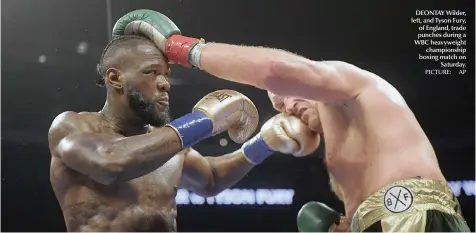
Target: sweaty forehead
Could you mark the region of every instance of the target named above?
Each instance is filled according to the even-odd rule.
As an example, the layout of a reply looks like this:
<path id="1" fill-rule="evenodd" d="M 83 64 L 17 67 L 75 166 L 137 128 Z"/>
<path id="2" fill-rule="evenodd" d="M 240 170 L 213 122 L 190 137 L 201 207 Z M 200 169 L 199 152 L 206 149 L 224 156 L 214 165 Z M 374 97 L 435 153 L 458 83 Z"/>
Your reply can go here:
<path id="1" fill-rule="evenodd" d="M 136 49 L 138 53 L 140 53 L 144 55 L 157 56 L 163 56 L 159 49 L 154 45 L 152 43 L 144 42 L 142 43 L 140 43 L 135 46 L 135 50 Z"/>
<path id="2" fill-rule="evenodd" d="M 164 55 L 156 46 L 151 43 L 140 43 L 142 44 L 138 44 L 134 49 L 133 47 L 134 53 L 132 53 L 136 56 L 142 57 L 146 59 L 155 59 L 160 60 L 164 62 L 166 61 L 166 59 Z"/>
<path id="3" fill-rule="evenodd" d="M 134 44 L 130 44 L 123 47 L 118 58 L 120 63 L 122 67 L 135 68 L 135 69 L 150 65 L 157 65 L 162 66 L 166 69 L 168 69 L 167 60 L 160 50 L 156 46 L 150 42 L 145 41 L 139 41 Z"/>

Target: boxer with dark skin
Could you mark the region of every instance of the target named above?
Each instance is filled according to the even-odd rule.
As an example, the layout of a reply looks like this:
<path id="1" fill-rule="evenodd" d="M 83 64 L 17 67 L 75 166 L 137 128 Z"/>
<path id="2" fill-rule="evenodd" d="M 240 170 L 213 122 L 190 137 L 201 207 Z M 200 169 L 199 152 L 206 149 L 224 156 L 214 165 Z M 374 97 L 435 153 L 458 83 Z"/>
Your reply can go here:
<path id="1" fill-rule="evenodd" d="M 103 109 L 99 112 L 65 112 L 56 117 L 51 126 L 48 137 L 51 154 L 51 183 L 62 210 L 68 231 L 157 231 L 177 231 L 175 219 L 177 215 L 175 199 L 178 187 L 182 187 L 204 196 L 212 196 L 235 184 L 250 171 L 253 165 L 241 155 L 239 151 L 217 157 L 204 157 L 192 149 L 181 150 L 180 138 L 172 128 L 163 126 L 169 122 L 168 109 L 168 93 L 170 86 L 167 80 L 170 70 L 165 58 L 153 43 L 140 37 L 128 36 L 114 40 L 106 48 L 98 68 L 99 73 L 104 77 L 99 82 L 107 87 L 107 98 Z"/>

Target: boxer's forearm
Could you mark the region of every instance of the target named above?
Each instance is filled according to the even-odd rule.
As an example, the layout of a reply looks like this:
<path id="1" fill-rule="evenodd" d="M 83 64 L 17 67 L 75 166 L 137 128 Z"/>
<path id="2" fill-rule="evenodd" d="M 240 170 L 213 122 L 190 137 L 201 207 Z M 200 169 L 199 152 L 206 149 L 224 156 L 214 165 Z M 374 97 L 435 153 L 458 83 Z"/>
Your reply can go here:
<path id="1" fill-rule="evenodd" d="M 119 173 L 116 182 L 122 182 L 131 180 L 142 176 L 154 171 L 165 163 L 182 150 L 180 139 L 174 130 L 169 127 L 164 127 L 153 130 L 155 131 L 148 134 L 131 137 L 126 141 L 120 143 L 117 156 L 121 156 L 120 151 L 126 151 L 127 153 L 122 154 Z"/>
<path id="2" fill-rule="evenodd" d="M 207 193 L 210 197 L 217 194 L 224 190 L 233 186 L 240 181 L 243 177 L 247 175 L 254 166 L 245 158 L 240 150 L 239 150 L 232 153 L 225 155 L 217 157 L 204 157 L 210 165 L 212 172 L 212 176 L 211 183 L 208 187 Z"/>
<path id="3" fill-rule="evenodd" d="M 263 89 L 267 89 L 267 82 L 271 79 L 275 78 L 272 73 L 273 65 L 275 61 L 282 61 L 297 62 L 305 59 L 286 51 L 269 48 L 244 46 L 216 43 L 209 43 L 202 50 L 200 58 L 200 68 L 209 73 L 220 78 L 235 82 L 251 85 Z"/>
<path id="4" fill-rule="evenodd" d="M 70 167 L 88 176 L 98 182 L 106 185 L 131 180 L 149 173 L 155 170 L 161 166 L 177 153 L 181 150 L 180 140 L 174 130 L 168 127 L 163 127 L 149 134 L 139 135 L 112 141 L 104 139 L 97 135 L 91 134 L 80 134 L 65 138 L 60 144 L 58 148 L 63 162 Z"/>
<path id="5" fill-rule="evenodd" d="M 331 61 L 323 62 L 316 62 L 283 50 L 268 48 L 243 46 L 214 43 L 209 43 L 202 49 L 200 57 L 200 68 L 209 73 L 220 78 L 235 82 L 251 85 L 284 96 L 293 96 L 320 101 L 328 101 L 345 100 L 355 97 L 361 88 L 362 84 L 362 78 L 355 78 L 362 75 L 356 73 L 357 68 L 343 62 L 335 62 Z M 342 72 L 343 70 L 351 72 Z"/>

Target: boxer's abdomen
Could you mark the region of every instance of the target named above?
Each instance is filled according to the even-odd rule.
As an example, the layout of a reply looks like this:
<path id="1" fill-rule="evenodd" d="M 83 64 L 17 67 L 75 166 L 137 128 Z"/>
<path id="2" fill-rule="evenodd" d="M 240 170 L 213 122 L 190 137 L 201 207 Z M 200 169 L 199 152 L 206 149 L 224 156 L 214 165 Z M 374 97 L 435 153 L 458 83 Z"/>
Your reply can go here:
<path id="1" fill-rule="evenodd" d="M 116 232 L 120 231 L 125 232 L 136 231 L 134 232 L 149 231 L 176 231 L 176 223 L 175 225 L 176 212 L 176 208 L 155 208 L 150 206 L 138 205 L 132 205 L 122 209 L 113 205 L 101 204 L 94 201 L 81 203 L 74 206 L 74 210 L 64 211 L 65 217 L 69 231 L 87 231 L 104 232 L 111 231 Z"/>

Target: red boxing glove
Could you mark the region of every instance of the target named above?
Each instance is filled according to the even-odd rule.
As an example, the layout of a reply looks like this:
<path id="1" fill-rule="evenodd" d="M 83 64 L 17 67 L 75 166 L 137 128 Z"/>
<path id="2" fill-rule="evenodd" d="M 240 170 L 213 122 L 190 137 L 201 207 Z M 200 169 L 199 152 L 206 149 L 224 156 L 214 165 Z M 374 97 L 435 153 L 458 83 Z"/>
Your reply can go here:
<path id="1" fill-rule="evenodd" d="M 191 67 L 190 62 L 190 52 L 194 46 L 200 43 L 204 43 L 204 40 L 195 38 L 187 37 L 180 35 L 173 35 L 168 38 L 165 44 L 165 54 L 167 58 L 168 58 L 170 62 L 182 65 L 186 67 Z"/>

